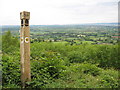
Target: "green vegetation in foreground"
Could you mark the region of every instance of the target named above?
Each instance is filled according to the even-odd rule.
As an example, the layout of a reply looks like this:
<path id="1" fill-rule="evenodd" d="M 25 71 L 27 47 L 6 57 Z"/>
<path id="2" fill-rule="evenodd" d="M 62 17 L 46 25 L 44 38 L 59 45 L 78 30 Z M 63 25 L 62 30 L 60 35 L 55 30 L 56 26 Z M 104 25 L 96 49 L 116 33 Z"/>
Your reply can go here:
<path id="1" fill-rule="evenodd" d="M 92 45 L 88 44 L 74 45 L 70 45 L 65 43 L 45 42 L 33 42 L 35 43 L 31 43 L 31 76 L 32 80 L 31 82 L 27 82 L 27 87 L 34 88 L 118 88 L 119 84 L 118 69 L 120 68 L 119 63 L 120 63 L 118 59 L 119 58 L 118 53 L 118 45 Z M 2 37 L 3 49 L 2 64 L 3 76 L 2 78 L 3 88 L 19 88 L 21 87 L 20 76 L 20 59 L 19 42 L 16 37 L 13 37 L 10 32 L 8 32 Z"/>

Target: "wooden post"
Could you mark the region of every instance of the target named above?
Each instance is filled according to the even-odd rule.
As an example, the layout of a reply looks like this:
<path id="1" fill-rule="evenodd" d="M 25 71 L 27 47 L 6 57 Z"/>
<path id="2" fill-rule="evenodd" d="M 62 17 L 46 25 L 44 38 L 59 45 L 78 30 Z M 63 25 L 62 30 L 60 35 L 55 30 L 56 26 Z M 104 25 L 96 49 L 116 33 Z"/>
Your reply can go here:
<path id="1" fill-rule="evenodd" d="M 22 12 L 20 12 L 21 25 L 20 34 L 20 48 L 21 62 L 21 77 L 22 87 L 25 87 L 25 82 L 27 82 L 31 81 L 30 66 L 30 31 L 29 22 L 30 16 L 30 12 L 24 11 Z"/>

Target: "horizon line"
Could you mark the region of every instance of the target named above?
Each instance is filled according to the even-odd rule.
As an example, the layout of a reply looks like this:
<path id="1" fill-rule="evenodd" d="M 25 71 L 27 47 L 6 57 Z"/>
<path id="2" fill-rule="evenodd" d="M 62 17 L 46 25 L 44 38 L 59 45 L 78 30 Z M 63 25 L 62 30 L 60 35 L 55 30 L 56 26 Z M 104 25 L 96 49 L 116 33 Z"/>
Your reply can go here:
<path id="1" fill-rule="evenodd" d="M 106 23 L 102 22 L 104 23 L 86 23 L 74 24 L 30 24 L 30 26 L 33 25 L 79 25 L 92 24 L 118 24 L 118 22 L 112 22 Z M 11 24 L 13 25 L 7 24 L 3 24 L 5 25 L 0 25 L 1 26 L 18 26 L 22 24 Z"/>

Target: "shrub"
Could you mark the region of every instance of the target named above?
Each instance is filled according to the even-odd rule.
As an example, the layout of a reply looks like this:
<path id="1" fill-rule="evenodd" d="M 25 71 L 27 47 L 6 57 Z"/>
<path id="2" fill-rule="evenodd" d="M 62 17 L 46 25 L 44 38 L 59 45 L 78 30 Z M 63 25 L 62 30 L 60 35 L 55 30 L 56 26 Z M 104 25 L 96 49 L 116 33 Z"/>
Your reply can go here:
<path id="1" fill-rule="evenodd" d="M 15 51 L 16 51 L 16 48 L 17 50 L 19 46 L 19 42 L 17 37 L 13 37 L 10 31 L 6 32 L 2 37 L 2 51 L 6 53 L 11 53 Z"/>
<path id="2" fill-rule="evenodd" d="M 38 87 L 36 88 L 44 87 L 44 85 L 50 83 L 52 80 L 57 79 L 60 77 L 60 73 L 63 72 L 61 71 L 65 69 L 64 61 L 58 53 L 52 52 L 44 52 L 45 56 L 46 55 L 45 57 L 41 57 L 37 60 L 32 60 L 31 64 L 32 82 L 30 82 L 30 85 L 33 87 Z"/>
<path id="3" fill-rule="evenodd" d="M 16 85 L 19 86 L 21 81 L 20 80 L 20 68 L 19 57 L 17 56 L 13 56 L 15 57 L 11 56 L 7 55 L 8 54 L 4 54 L 2 57 L 2 83 L 4 87 L 4 85 L 8 85 L 12 84 L 16 86 Z"/>
<path id="4" fill-rule="evenodd" d="M 71 70 L 75 71 L 74 70 L 85 74 L 89 74 L 95 76 L 100 75 L 102 68 L 101 70 L 98 66 L 97 68 L 97 65 L 88 63 L 84 63 L 78 64 L 76 63 L 70 66 L 71 68 Z"/>

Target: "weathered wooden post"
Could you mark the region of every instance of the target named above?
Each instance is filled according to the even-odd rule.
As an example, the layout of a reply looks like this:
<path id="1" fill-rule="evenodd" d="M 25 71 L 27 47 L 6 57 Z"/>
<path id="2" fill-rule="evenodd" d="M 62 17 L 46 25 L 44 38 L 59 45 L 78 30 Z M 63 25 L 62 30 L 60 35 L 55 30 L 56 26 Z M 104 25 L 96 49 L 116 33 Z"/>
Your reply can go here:
<path id="1" fill-rule="evenodd" d="M 24 11 L 22 12 L 20 12 L 21 25 L 20 32 L 20 47 L 21 61 L 21 77 L 22 87 L 25 87 L 25 82 L 27 82 L 31 81 L 30 66 L 30 31 L 29 22 L 30 16 L 30 12 Z"/>

